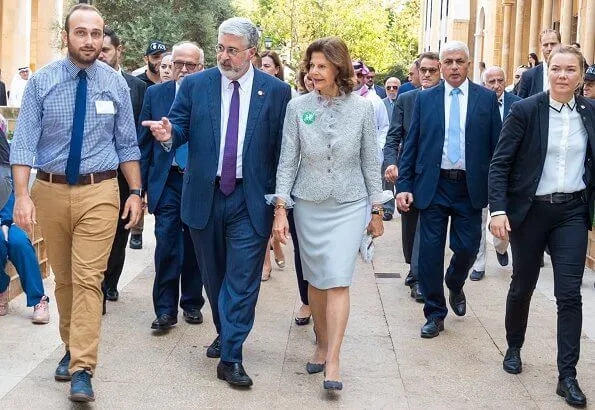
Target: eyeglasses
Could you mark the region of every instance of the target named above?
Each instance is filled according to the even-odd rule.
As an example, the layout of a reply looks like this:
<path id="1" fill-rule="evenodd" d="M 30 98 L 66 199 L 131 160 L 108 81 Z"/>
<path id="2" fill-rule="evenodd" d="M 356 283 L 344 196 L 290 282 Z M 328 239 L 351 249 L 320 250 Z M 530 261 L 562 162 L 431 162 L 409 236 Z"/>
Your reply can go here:
<path id="1" fill-rule="evenodd" d="M 423 74 L 425 74 L 427 73 L 431 75 L 432 75 L 438 72 L 438 68 L 433 68 L 435 67 L 430 68 L 426 68 L 422 67 L 418 70 Z"/>
<path id="2" fill-rule="evenodd" d="M 514 77 L 515 79 L 519 79 L 522 77 L 519 75 L 515 75 Z"/>
<path id="3" fill-rule="evenodd" d="M 397 86 L 386 86 L 386 88 L 385 86 L 386 90 L 398 90 L 399 87 Z"/>
<path id="4" fill-rule="evenodd" d="M 186 62 L 180 61 L 174 61 L 173 64 L 176 69 L 181 69 L 185 66 L 189 71 L 193 71 L 198 67 L 196 66 L 200 66 L 203 64 L 197 63 L 199 64 Z"/>
<path id="5" fill-rule="evenodd" d="M 229 56 L 234 57 L 235 57 L 241 52 L 248 50 L 253 47 L 250 47 L 240 50 L 236 48 L 232 47 L 227 47 L 227 48 L 220 44 L 215 45 L 215 51 L 219 54 L 223 53 L 225 51 Z"/>
<path id="6" fill-rule="evenodd" d="M 375 78 L 375 75 L 369 75 L 368 74 L 367 79 L 372 80 L 376 79 Z"/>

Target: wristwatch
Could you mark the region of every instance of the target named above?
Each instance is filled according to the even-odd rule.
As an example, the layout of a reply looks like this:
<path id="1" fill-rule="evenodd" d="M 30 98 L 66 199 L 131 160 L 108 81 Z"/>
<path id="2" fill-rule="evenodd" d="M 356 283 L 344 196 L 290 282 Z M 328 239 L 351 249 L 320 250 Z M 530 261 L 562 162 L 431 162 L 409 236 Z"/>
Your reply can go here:
<path id="1" fill-rule="evenodd" d="M 382 208 L 374 208 L 371 210 L 371 214 L 374 215 L 378 215 L 383 216 L 384 214 L 384 212 Z"/>
<path id="2" fill-rule="evenodd" d="M 140 189 L 130 189 L 129 191 L 129 195 L 136 195 L 142 198 L 142 190 Z"/>

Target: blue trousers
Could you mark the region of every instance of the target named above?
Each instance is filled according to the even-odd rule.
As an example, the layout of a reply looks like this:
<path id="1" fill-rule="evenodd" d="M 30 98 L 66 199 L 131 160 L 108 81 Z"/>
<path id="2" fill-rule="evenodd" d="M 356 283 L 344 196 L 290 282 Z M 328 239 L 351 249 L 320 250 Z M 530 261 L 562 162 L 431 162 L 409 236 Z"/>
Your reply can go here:
<path id="1" fill-rule="evenodd" d="M 16 225 L 12 225 L 9 230 L 8 243 L 5 239 L 4 235 L 0 232 L 0 292 L 5 291 L 9 285 L 10 279 L 4 270 L 8 257 L 18 272 L 22 287 L 27 297 L 27 306 L 31 307 L 39 303 L 44 294 L 43 284 L 38 260 L 33 246 L 26 233 Z"/>
<path id="2" fill-rule="evenodd" d="M 477 209 L 472 206 L 468 193 L 467 185 L 464 180 L 455 181 L 440 176 L 435 196 L 427 209 L 420 210 L 419 267 L 418 278 L 422 292 L 425 297 L 424 315 L 428 319 L 444 319 L 448 312 L 444 295 L 443 280 L 450 290 L 457 292 L 462 289 L 469 271 L 475 260 L 478 251 L 481 238 L 481 221 L 482 209 Z M 445 247 L 449 218 L 451 223 L 450 228 L 450 249 L 454 252 L 444 277 L 444 267 Z"/>
<path id="3" fill-rule="evenodd" d="M 180 307 L 184 310 L 201 309 L 205 301 L 202 295 L 202 278 L 195 255 L 193 244 L 188 227 L 181 222 L 181 197 L 183 180 L 183 175 L 175 170 L 171 170 L 159 202 L 155 210 L 155 234 L 156 238 L 155 261 L 155 267 L 156 273 L 153 290 L 153 302 L 156 315 L 167 314 L 176 317 L 178 312 L 177 307 L 179 299 Z M 180 295 L 180 281 L 181 283 L 181 299 Z"/>
<path id="4" fill-rule="evenodd" d="M 210 218 L 205 228 L 200 230 L 191 228 L 191 232 L 211 307 L 216 328 L 221 340 L 221 360 L 229 362 L 242 362 L 242 346 L 253 326 L 256 306 L 261 283 L 262 267 L 269 238 L 259 236 L 252 225 L 246 205 L 243 187 L 240 185 L 227 197 L 216 188 Z"/>

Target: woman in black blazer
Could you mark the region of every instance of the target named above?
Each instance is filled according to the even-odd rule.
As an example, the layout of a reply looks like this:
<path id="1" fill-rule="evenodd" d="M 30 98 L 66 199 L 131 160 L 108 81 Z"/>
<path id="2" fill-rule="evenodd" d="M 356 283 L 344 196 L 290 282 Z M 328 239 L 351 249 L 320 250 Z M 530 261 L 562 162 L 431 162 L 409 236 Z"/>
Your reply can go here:
<path id="1" fill-rule="evenodd" d="M 554 289 L 558 310 L 558 355 L 557 360 L 559 379 L 556 392 L 571 405 L 586 406 L 586 399 L 576 380 L 576 367 L 579 357 L 582 316 L 581 287 L 587 244 L 587 231 L 591 228 L 593 196 L 593 181 L 595 145 L 595 102 L 573 94 L 584 78 L 583 55 L 571 46 L 560 46 L 551 53 L 548 63 L 549 92 L 543 92 L 513 104 L 510 114 L 504 122 L 499 142 L 492 160 L 489 175 L 489 199 L 491 216 L 491 230 L 494 236 L 503 239 L 510 235 L 513 257 L 513 273 L 506 305 L 506 332 L 508 347 L 503 364 L 504 371 L 515 374 L 522 371 L 520 350 L 524 342 L 531 298 L 539 275 L 541 257 L 547 244 L 550 250 L 554 274 Z"/>

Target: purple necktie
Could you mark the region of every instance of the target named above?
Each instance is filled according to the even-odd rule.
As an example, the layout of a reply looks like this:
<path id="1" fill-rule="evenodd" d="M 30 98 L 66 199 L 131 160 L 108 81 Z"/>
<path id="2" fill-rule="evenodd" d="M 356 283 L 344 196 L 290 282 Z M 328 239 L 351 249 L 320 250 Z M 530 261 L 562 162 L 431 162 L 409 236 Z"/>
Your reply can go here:
<path id="1" fill-rule="evenodd" d="M 239 106 L 240 102 L 239 93 L 239 83 L 236 81 L 232 81 L 234 88 L 231 101 L 226 133 L 225 143 L 222 166 L 220 184 L 220 189 L 223 194 L 227 196 L 235 190 L 236 180 L 237 156 L 238 140 L 239 116 Z"/>

